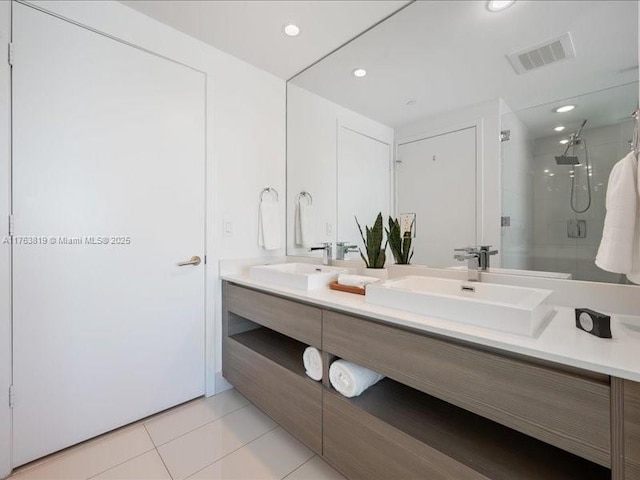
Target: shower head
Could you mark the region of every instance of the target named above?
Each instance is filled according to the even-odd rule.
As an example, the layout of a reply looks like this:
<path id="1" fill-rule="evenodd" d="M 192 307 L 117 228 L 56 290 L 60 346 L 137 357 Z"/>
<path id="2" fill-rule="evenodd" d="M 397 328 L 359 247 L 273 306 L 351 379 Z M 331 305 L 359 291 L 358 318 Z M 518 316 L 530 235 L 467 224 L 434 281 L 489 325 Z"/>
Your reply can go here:
<path id="1" fill-rule="evenodd" d="M 580 162 L 577 156 L 572 156 L 563 155 L 559 156 L 555 156 L 555 158 L 557 165 L 567 165 L 574 166 L 580 164 Z"/>
<path id="2" fill-rule="evenodd" d="M 562 155 L 555 157 L 557 165 L 568 165 L 572 166 L 579 165 L 580 162 L 577 156 L 566 156 L 569 150 L 576 145 L 581 144 L 583 140 L 580 137 L 582 131 L 584 127 L 587 122 L 586 118 L 582 123 L 577 131 L 570 135 L 570 138 L 566 148 Z"/>

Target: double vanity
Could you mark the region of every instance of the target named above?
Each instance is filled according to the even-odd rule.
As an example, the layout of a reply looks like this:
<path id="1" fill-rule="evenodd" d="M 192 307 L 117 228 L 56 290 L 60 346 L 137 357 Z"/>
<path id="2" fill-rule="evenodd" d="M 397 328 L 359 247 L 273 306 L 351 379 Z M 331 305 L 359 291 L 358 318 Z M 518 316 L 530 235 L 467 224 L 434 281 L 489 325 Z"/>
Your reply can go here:
<path id="1" fill-rule="evenodd" d="M 411 275 L 368 286 L 366 297 L 332 290 L 326 287 L 345 268 L 293 263 L 252 268 L 250 273 L 223 275 L 223 375 L 235 387 L 282 426 L 351 479 L 595 479 L 640 480 L 640 354 L 635 353 L 640 331 L 622 327 L 640 319 L 614 319 L 615 340 L 599 339 L 576 329 L 572 309 L 550 304 L 550 290 Z M 339 357 L 384 374 L 386 378 L 356 398 L 344 398 L 332 388 L 328 379 L 328 364 Z M 321 350 L 325 369 L 321 383 L 306 377 L 301 356 L 308 345 Z"/>

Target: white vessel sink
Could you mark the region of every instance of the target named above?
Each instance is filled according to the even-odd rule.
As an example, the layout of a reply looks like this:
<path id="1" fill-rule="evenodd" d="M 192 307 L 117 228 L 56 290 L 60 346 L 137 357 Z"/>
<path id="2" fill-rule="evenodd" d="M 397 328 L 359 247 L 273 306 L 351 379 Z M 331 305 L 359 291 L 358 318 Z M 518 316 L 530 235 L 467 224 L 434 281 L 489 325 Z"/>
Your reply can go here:
<path id="1" fill-rule="evenodd" d="M 250 267 L 250 275 L 251 279 L 267 283 L 271 283 L 290 288 L 302 290 L 311 290 L 327 286 L 331 282 L 337 280 L 339 273 L 349 273 L 351 269 L 338 267 L 301 263 L 288 263 L 284 264 L 280 264 L 257 266 Z"/>
<path id="2" fill-rule="evenodd" d="M 366 303 L 398 309 L 429 316 L 527 336 L 537 336 L 554 310 L 548 301 L 552 291 L 539 289 L 446 279 L 432 277 L 406 276 L 379 284 L 369 285 L 366 290 Z"/>

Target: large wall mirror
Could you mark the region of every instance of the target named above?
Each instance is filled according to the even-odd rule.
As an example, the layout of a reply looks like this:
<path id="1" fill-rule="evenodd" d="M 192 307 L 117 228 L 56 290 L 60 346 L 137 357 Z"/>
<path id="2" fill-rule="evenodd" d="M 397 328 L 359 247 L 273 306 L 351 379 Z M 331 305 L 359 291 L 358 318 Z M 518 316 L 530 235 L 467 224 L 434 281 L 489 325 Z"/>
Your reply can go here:
<path id="1" fill-rule="evenodd" d="M 414 263 L 441 268 L 459 268 L 452 256 L 454 248 L 472 245 L 493 245 L 500 253 L 492 259 L 492 268 L 514 273 L 626 284 L 626 276 L 598 269 L 594 261 L 602 235 L 608 179 L 613 166 L 629 153 L 635 125 L 631 115 L 638 107 L 638 3 L 634 1 L 517 1 L 505 11 L 490 12 L 485 1 L 416 1 L 290 80 L 287 87 L 287 252 L 294 255 L 316 255 L 308 250 L 325 242 L 361 245 L 355 217 L 363 224 L 372 224 L 379 211 L 386 217 L 415 214 Z"/>

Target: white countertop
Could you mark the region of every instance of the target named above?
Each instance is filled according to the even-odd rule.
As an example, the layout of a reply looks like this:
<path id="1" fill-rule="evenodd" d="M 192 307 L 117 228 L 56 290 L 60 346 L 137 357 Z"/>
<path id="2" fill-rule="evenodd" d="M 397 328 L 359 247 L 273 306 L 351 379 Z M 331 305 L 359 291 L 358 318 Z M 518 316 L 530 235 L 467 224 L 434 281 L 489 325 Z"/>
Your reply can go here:
<path id="1" fill-rule="evenodd" d="M 566 307 L 556 307 L 556 313 L 538 337 L 532 338 L 406 312 L 399 310 L 367 304 L 364 296 L 331 290 L 327 287 L 309 291 L 290 289 L 252 280 L 248 274 L 232 274 L 220 276 L 225 280 L 238 284 L 323 307 L 337 310 L 415 329 L 523 355 L 604 374 L 640 382 L 640 316 L 620 315 L 613 314 L 611 321 L 612 339 L 601 339 L 576 328 L 574 309 Z"/>

